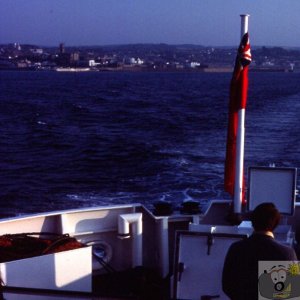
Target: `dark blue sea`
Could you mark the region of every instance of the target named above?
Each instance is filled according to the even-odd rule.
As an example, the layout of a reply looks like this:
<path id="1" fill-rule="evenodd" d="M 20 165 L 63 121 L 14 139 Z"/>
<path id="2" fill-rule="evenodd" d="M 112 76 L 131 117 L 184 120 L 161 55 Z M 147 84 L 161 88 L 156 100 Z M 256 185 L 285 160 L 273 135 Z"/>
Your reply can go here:
<path id="1" fill-rule="evenodd" d="M 212 199 L 229 199 L 223 188 L 223 177 L 226 137 L 230 73 L 113 73 L 107 72 L 77 73 L 1 71 L 0 79 L 0 216 L 5 217 L 47 211 L 111 204 L 140 202 L 151 208 L 156 200 L 167 200 L 177 206 L 186 200 L 196 200 L 204 205 Z M 246 119 L 245 169 L 250 166 L 267 166 L 273 163 L 277 166 L 298 167 L 300 163 L 300 130 L 299 126 L 300 108 L 300 73 L 249 73 L 250 81 Z"/>

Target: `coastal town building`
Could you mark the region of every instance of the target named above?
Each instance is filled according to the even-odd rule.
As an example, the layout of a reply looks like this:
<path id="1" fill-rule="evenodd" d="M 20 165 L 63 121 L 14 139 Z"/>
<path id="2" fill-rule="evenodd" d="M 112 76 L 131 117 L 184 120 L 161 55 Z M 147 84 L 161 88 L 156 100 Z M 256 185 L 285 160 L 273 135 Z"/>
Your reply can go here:
<path id="1" fill-rule="evenodd" d="M 76 47 L 66 47 L 64 43 L 60 43 L 57 47 L 43 47 L 35 45 L 21 45 L 17 42 L 12 44 L 0 45 L 0 70 L 10 69 L 47 70 L 56 70 L 56 68 L 88 68 L 94 71 L 100 70 L 119 71 L 172 71 L 215 72 L 231 72 L 235 63 L 236 49 L 233 47 L 208 47 L 193 45 L 140 44 L 112 46 Z M 289 49 L 277 47 L 268 48 L 266 47 L 252 47 L 252 54 L 253 60 L 249 71 L 289 71 L 297 72 L 300 68 L 300 49 Z"/>

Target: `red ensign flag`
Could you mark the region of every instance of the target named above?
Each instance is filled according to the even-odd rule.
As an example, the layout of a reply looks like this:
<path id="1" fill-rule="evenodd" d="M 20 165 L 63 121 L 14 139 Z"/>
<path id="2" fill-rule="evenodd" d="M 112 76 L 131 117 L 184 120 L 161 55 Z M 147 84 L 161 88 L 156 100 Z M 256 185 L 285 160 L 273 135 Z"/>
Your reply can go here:
<path id="1" fill-rule="evenodd" d="M 234 193 L 235 177 L 236 153 L 236 142 L 238 122 L 238 110 L 246 108 L 247 97 L 248 83 L 248 67 L 251 61 L 251 54 L 250 50 L 249 37 L 247 32 L 242 38 L 241 43 L 239 47 L 238 52 L 236 59 L 235 66 L 233 74 L 231 81 L 230 90 L 229 113 L 228 129 L 227 136 L 226 156 L 225 169 L 225 175 L 224 179 L 225 191 L 229 192 L 233 197 Z"/>

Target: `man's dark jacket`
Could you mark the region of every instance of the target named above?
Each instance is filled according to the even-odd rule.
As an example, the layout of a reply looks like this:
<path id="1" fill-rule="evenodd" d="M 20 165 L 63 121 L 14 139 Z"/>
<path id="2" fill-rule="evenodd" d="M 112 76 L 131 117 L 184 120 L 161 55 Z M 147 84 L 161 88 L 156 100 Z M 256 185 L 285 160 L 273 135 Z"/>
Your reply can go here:
<path id="1" fill-rule="evenodd" d="M 294 250 L 277 242 L 271 237 L 267 235 L 255 233 L 247 239 L 232 244 L 228 251 L 224 264 L 222 280 L 223 291 L 227 294 L 230 299 L 235 300 L 254 300 L 258 298 L 258 261 L 296 261 L 297 257 Z"/>

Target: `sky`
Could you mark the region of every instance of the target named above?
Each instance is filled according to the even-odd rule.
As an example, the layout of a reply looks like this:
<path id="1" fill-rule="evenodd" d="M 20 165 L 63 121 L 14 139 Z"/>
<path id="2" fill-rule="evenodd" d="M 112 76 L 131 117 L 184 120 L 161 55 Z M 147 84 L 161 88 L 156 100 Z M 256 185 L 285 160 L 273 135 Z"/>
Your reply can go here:
<path id="1" fill-rule="evenodd" d="M 96 45 L 108 45 L 142 43 L 191 44 L 207 46 L 233 46 L 238 45 L 240 37 L 240 14 L 250 14 L 249 23 L 250 44 L 258 46 L 300 47 L 300 0 L 0 0 L 0 44 L 10 43 L 33 44 L 41 46 L 56 46 L 62 42 L 67 46 Z"/>

